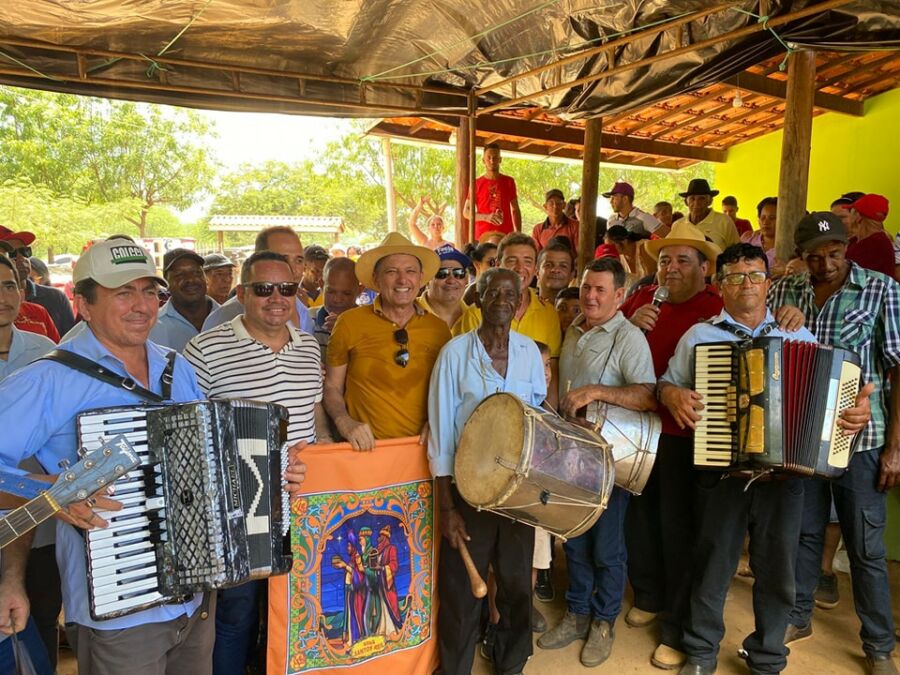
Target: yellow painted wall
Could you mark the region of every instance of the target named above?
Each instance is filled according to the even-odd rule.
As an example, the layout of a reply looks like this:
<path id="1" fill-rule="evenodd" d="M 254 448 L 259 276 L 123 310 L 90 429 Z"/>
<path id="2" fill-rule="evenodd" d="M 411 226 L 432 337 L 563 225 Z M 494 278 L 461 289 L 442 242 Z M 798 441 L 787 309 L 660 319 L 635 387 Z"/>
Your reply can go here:
<path id="1" fill-rule="evenodd" d="M 864 117 L 853 117 L 829 112 L 813 119 L 809 191 L 807 208 L 811 210 L 827 210 L 833 200 L 845 192 L 858 191 L 883 194 L 891 201 L 892 212 L 885 223 L 887 229 L 895 234 L 900 229 L 900 88 L 866 100 Z M 720 197 L 730 194 L 737 196 L 741 216 L 756 224 L 755 206 L 762 197 L 777 195 L 782 133 L 779 132 L 730 148 L 727 163 L 715 165 L 715 188 L 721 191 Z"/>

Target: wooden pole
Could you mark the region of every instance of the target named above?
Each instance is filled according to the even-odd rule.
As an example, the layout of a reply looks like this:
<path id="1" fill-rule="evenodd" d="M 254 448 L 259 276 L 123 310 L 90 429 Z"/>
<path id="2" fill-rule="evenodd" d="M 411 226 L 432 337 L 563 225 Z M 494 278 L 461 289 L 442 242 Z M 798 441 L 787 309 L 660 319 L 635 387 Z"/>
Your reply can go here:
<path id="1" fill-rule="evenodd" d="M 815 75 L 816 69 L 815 52 L 811 50 L 798 50 L 789 55 L 787 93 L 778 194 L 776 240 L 776 257 L 784 263 L 792 257 L 794 250 L 794 235 L 797 224 L 805 213 L 807 200 L 812 128 L 812 115 L 816 84 Z"/>
<path id="2" fill-rule="evenodd" d="M 464 212 L 466 198 L 470 188 L 470 180 L 469 175 L 470 169 L 469 146 L 469 118 L 460 118 L 456 134 L 456 215 L 455 244 L 460 251 L 470 240 L 467 216 Z"/>
<path id="3" fill-rule="evenodd" d="M 220 253 L 224 253 L 224 231 L 217 231 L 217 248 Z"/>
<path id="4" fill-rule="evenodd" d="M 397 232 L 397 219 L 395 197 L 393 178 L 393 168 L 391 148 L 391 142 L 389 137 L 382 137 L 383 161 L 383 168 L 385 176 L 386 206 L 387 208 L 388 232 Z"/>
<path id="5" fill-rule="evenodd" d="M 578 261 L 579 274 L 593 258 L 595 247 L 596 225 L 596 205 L 598 196 L 599 168 L 601 153 L 602 119 L 598 117 L 586 120 L 584 139 L 582 171 L 581 211 L 582 219 L 580 223 Z"/>
<path id="6" fill-rule="evenodd" d="M 476 241 L 475 232 L 476 200 L 476 192 L 475 188 L 476 174 L 477 116 L 476 118 L 477 106 L 477 99 L 473 91 L 469 96 L 468 105 L 469 114 L 468 118 L 468 133 L 469 187 L 469 210 L 468 214 L 469 237 L 469 241 Z"/>

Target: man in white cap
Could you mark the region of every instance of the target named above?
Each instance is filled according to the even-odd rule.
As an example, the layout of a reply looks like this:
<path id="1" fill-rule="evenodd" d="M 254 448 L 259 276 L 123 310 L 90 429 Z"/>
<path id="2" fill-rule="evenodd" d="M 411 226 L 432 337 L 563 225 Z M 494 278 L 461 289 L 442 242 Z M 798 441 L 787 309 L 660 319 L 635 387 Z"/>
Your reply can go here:
<path id="1" fill-rule="evenodd" d="M 88 327 L 48 356 L 14 373 L 0 384 L 0 427 L 5 431 L 0 442 L 0 470 L 15 472 L 22 460 L 34 456 L 48 473 L 57 473 L 61 461 L 76 462 L 76 415 L 85 410 L 101 407 L 138 405 L 154 397 L 172 403 L 203 399 L 192 368 L 182 357 L 147 340 L 158 314 L 158 288 L 167 284 L 158 276 L 151 256 L 142 248 L 128 241 L 115 240 L 96 243 L 77 262 L 73 275 L 76 306 Z M 77 528 L 88 529 L 107 525 L 96 511 L 121 509 L 120 502 L 98 496 L 60 511 L 56 545 L 69 640 L 77 656 L 79 672 L 95 675 L 183 673 L 210 673 L 215 624 L 208 617 L 215 604 L 215 595 L 196 594 L 183 602 L 166 604 L 118 618 L 99 621 L 91 617 L 87 591 L 84 540 Z M 121 380 L 117 384 L 71 366 L 73 362 L 101 367 Z M 293 460 L 285 476 L 291 489 L 301 480 L 306 467 Z"/>
<path id="2" fill-rule="evenodd" d="M 450 331 L 445 322 L 419 305 L 416 300 L 420 288 L 434 276 L 440 265 L 439 257 L 431 249 L 415 245 L 398 233 L 389 233 L 381 245 L 362 254 L 356 264 L 356 275 L 363 285 L 379 292 L 372 304 L 348 310 L 339 316 L 331 336 L 326 356 L 325 407 L 339 434 L 357 450 L 372 450 L 376 439 L 408 437 L 422 433 L 427 417 L 428 382 L 439 351 L 450 338 Z"/>

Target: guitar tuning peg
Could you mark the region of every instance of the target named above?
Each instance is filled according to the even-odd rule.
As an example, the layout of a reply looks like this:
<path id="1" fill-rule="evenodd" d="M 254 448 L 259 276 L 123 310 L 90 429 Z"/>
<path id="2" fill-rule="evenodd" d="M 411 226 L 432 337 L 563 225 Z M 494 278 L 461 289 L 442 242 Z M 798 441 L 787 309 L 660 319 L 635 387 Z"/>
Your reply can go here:
<path id="1" fill-rule="evenodd" d="M 58 464 L 59 468 L 64 470 L 69 469 L 71 465 L 71 461 L 67 459 L 62 459 Z"/>
<path id="2" fill-rule="evenodd" d="M 76 452 L 78 458 L 81 459 L 88 453 L 87 449 L 84 447 L 80 447 Z"/>

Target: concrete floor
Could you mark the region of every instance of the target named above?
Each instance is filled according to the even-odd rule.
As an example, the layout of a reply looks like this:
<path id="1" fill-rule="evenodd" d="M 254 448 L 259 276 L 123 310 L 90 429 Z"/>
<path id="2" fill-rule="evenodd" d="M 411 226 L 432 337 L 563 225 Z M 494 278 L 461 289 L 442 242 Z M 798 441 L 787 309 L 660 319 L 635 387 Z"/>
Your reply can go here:
<path id="1" fill-rule="evenodd" d="M 837 608 L 827 611 L 817 609 L 814 616 L 814 635 L 793 648 L 785 675 L 840 675 L 866 672 L 858 635 L 859 623 L 854 611 L 848 575 L 839 573 L 841 601 Z M 751 601 L 752 579 L 735 577 L 726 606 L 726 634 L 721 647 L 718 675 L 746 674 L 748 670 L 736 653 L 743 639 L 753 628 Z M 628 627 L 621 616 L 616 626 L 616 642 L 609 660 L 592 672 L 614 675 L 638 674 L 661 675 L 665 672 L 653 667 L 648 660 L 656 644 L 655 627 L 636 629 Z M 534 645 L 534 655 L 526 668 L 526 673 L 533 675 L 558 675 L 589 671 L 579 663 L 580 642 L 561 650 L 545 651 Z M 555 580 L 557 599 L 552 604 L 538 603 L 551 626 L 560 619 L 565 610 L 561 590 L 565 581 L 563 571 L 558 569 Z M 59 675 L 77 675 L 77 668 L 70 651 L 64 651 L 60 654 Z M 892 598 L 900 598 L 900 563 L 890 563 Z M 492 675 L 491 666 L 478 655 L 472 673 L 476 675 Z M 630 603 L 630 596 L 626 601 L 626 610 Z"/>

